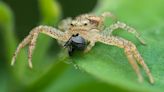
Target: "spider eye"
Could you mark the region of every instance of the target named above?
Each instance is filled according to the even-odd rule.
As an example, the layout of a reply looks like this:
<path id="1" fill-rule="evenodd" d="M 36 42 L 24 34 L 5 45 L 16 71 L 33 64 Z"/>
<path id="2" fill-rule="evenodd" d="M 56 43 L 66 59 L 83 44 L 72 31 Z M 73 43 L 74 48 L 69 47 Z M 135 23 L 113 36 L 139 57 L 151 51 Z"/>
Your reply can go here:
<path id="1" fill-rule="evenodd" d="M 89 24 L 85 23 L 84 22 L 84 26 L 87 26 Z"/>
<path id="2" fill-rule="evenodd" d="M 72 23 L 69 25 L 74 26 L 74 24 Z"/>

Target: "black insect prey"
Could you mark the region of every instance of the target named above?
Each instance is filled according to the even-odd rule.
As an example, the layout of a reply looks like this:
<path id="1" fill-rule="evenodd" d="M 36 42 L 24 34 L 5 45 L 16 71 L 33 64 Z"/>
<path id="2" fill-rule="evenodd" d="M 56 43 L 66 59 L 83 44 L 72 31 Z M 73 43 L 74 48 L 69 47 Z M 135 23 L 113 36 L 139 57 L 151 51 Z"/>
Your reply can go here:
<path id="1" fill-rule="evenodd" d="M 87 44 L 86 40 L 81 36 L 78 34 L 74 35 L 73 34 L 65 44 L 64 47 L 67 48 L 68 48 L 68 52 L 69 56 L 72 56 L 73 52 L 77 50 L 78 51 L 82 51 L 86 48 Z"/>

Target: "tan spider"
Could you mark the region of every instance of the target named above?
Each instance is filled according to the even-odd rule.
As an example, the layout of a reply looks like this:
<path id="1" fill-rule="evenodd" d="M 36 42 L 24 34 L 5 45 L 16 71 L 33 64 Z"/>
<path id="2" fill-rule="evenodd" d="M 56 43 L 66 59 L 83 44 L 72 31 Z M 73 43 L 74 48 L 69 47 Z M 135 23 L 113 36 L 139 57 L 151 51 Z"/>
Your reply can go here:
<path id="1" fill-rule="evenodd" d="M 112 45 L 116 46 L 120 48 L 123 48 L 126 55 L 129 61 L 136 73 L 138 77 L 139 82 L 143 82 L 143 78 L 140 71 L 138 66 L 137 63 L 138 63 L 142 66 L 149 78 L 150 82 L 150 83 L 154 83 L 154 80 L 149 69 L 145 63 L 143 59 L 139 53 L 135 45 L 131 42 L 120 37 L 114 36 L 112 34 L 113 31 L 120 28 L 135 35 L 140 41 L 140 42 L 144 44 L 144 41 L 140 39 L 139 35 L 134 28 L 131 27 L 119 21 L 117 21 L 113 24 L 106 28 L 103 27 L 103 24 L 105 17 L 111 17 L 112 19 L 116 19 L 115 18 L 111 13 L 107 12 L 106 12 L 99 16 L 98 16 L 90 14 L 85 14 L 78 16 L 74 19 L 69 18 L 62 21 L 59 26 L 59 29 L 54 28 L 49 26 L 39 26 L 33 29 L 29 34 L 18 46 L 13 56 L 12 60 L 11 65 L 14 65 L 16 58 L 21 49 L 27 45 L 29 45 L 29 50 L 28 59 L 29 67 L 32 68 L 32 62 L 31 62 L 33 51 L 35 47 L 36 43 L 39 33 L 43 33 L 47 35 L 60 41 L 64 42 L 68 41 L 68 40 L 73 34 L 77 34 L 77 33 L 85 39 L 90 42 L 86 49 L 85 48 L 85 52 L 88 52 L 95 44 L 95 42 L 100 42 L 108 45 Z"/>

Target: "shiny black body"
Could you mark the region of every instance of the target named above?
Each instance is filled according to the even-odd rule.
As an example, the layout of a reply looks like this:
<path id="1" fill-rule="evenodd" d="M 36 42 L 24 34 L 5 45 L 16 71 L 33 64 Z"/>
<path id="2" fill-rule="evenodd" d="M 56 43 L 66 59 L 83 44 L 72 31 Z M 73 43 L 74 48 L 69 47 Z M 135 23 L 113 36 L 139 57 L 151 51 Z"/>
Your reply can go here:
<path id="1" fill-rule="evenodd" d="M 78 51 L 82 51 L 86 48 L 87 44 L 86 45 L 86 40 L 78 34 L 74 35 L 72 35 L 69 40 L 65 43 L 64 47 L 67 47 L 68 49 L 69 56 L 72 56 L 73 52 L 77 50 Z"/>

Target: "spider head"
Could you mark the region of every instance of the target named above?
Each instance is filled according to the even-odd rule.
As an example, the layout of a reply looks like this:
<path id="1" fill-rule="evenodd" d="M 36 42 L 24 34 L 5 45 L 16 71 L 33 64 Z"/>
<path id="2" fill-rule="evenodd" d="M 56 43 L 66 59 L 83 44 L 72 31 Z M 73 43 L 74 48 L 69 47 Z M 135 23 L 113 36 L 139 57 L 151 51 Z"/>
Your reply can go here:
<path id="1" fill-rule="evenodd" d="M 69 29 L 70 27 L 70 30 L 75 31 L 88 31 L 94 29 L 100 29 L 100 28 L 102 25 L 102 18 L 97 16 L 85 15 L 81 15 L 75 18 L 75 19 L 71 21 L 70 25 Z"/>

